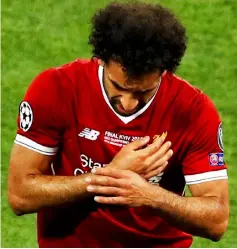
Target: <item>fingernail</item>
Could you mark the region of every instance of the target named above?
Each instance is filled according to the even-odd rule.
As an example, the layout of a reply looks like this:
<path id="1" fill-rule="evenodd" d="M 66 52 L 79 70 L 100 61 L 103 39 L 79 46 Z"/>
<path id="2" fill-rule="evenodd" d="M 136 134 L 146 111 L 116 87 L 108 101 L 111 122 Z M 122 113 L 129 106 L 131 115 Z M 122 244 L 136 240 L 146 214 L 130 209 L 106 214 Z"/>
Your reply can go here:
<path id="1" fill-rule="evenodd" d="M 165 140 L 165 139 L 167 136 L 167 132 L 163 132 L 161 136 L 164 140 Z"/>
<path id="2" fill-rule="evenodd" d="M 87 191 L 92 191 L 93 189 L 94 188 L 90 185 L 88 186 L 87 187 Z"/>
<path id="3" fill-rule="evenodd" d="M 96 173 L 96 169 L 92 169 L 91 172 L 92 173 Z"/>
<path id="4" fill-rule="evenodd" d="M 95 201 L 98 201 L 98 197 L 96 195 L 94 198 Z"/>
<path id="5" fill-rule="evenodd" d="M 86 183 L 87 182 L 91 182 L 91 178 L 90 177 L 86 177 L 88 178 L 85 178 Z"/>

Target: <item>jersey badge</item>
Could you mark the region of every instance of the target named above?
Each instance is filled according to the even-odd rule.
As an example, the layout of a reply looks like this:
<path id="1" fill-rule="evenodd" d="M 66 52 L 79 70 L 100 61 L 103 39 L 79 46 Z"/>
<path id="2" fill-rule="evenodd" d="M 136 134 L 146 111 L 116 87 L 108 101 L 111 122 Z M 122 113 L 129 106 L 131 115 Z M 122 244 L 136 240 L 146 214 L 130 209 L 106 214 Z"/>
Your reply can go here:
<path id="1" fill-rule="evenodd" d="M 222 152 L 220 153 L 209 153 L 209 162 L 211 166 L 223 166 L 224 164 L 224 153 Z"/>
<path id="2" fill-rule="evenodd" d="M 20 128 L 25 132 L 29 130 L 32 124 L 33 120 L 33 114 L 32 109 L 29 103 L 25 101 L 22 101 L 19 107 L 20 121 Z"/>

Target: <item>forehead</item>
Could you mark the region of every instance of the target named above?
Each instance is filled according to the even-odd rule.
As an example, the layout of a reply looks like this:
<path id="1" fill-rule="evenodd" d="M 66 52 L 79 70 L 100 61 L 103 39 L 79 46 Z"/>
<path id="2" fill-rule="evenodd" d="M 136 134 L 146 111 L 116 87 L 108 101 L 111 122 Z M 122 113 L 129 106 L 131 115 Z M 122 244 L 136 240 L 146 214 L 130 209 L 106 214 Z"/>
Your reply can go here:
<path id="1" fill-rule="evenodd" d="M 129 89 L 134 89 L 139 90 L 150 89 L 156 86 L 161 75 L 160 72 L 154 72 L 147 74 L 135 79 L 128 78 L 127 74 L 124 71 L 121 65 L 118 63 L 111 61 L 106 65 L 107 70 L 107 74 L 109 79 L 112 80 L 118 84 L 122 87 Z"/>

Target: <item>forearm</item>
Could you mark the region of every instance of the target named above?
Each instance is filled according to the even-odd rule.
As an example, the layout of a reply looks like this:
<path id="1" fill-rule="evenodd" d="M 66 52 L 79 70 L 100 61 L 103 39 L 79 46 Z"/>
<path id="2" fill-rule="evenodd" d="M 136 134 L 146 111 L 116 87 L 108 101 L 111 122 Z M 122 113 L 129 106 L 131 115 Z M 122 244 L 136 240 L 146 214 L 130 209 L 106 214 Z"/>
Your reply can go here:
<path id="1" fill-rule="evenodd" d="M 86 191 L 85 177 L 91 174 L 85 174 L 78 176 L 59 176 L 37 175 L 32 175 L 27 177 L 23 182 L 18 185 L 18 190 L 14 190 L 15 195 L 10 198 L 15 198 L 14 202 L 15 206 L 16 212 L 19 215 L 27 213 L 31 213 L 36 212 L 46 207 L 50 207 L 71 204 L 69 203 L 83 201 L 93 195 Z"/>
<path id="2" fill-rule="evenodd" d="M 224 232 L 227 226 L 226 221 L 227 223 L 228 217 L 226 217 L 227 212 L 228 214 L 227 208 L 224 204 L 220 203 L 218 199 L 214 197 L 183 197 L 179 196 L 160 187 L 153 186 L 152 191 L 148 196 L 147 205 L 157 210 L 158 214 L 167 221 L 174 226 L 184 231 L 193 235 L 204 237 L 214 240 L 219 240 L 221 236 Z"/>

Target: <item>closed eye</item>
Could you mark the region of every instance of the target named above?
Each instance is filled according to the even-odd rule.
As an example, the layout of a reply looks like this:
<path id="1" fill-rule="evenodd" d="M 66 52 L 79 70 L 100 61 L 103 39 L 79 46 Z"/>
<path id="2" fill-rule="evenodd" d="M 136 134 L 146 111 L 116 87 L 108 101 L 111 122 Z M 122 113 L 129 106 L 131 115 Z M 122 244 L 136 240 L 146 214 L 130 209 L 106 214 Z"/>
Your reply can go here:
<path id="1" fill-rule="evenodd" d="M 132 89 L 127 89 L 122 87 L 116 82 L 110 79 L 109 79 L 113 85 L 117 90 L 124 91 L 128 91 L 126 92 L 132 91 L 137 94 L 141 94 L 148 93 L 154 90 L 155 89 L 157 88 L 155 87 L 151 89 L 149 89 L 142 91 L 135 91 Z"/>

